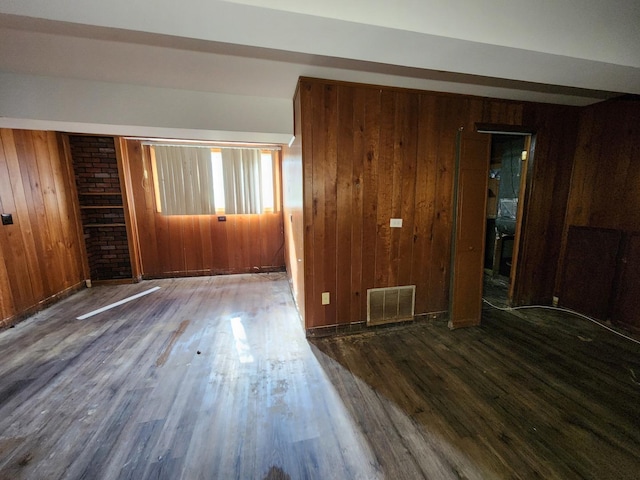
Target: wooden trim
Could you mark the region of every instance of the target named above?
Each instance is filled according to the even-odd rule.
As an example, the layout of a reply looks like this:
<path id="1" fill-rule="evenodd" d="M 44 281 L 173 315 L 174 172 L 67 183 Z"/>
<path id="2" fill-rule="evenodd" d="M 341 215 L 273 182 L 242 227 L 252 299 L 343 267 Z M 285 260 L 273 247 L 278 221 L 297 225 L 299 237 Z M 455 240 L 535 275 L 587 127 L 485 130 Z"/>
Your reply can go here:
<path id="1" fill-rule="evenodd" d="M 454 323 L 450 322 L 448 323 L 448 327 L 452 330 L 460 328 L 464 328 L 476 326 L 479 326 L 481 322 L 479 321 L 473 320 L 470 320 L 466 321 L 458 321 Z"/>
<path id="2" fill-rule="evenodd" d="M 7 328 L 32 315 L 47 308 L 55 303 L 64 299 L 81 290 L 86 287 L 86 281 L 82 279 L 82 281 L 71 286 L 63 290 L 40 301 L 36 304 L 5 319 L 0 319 L 0 330 Z"/>
<path id="3" fill-rule="evenodd" d="M 486 123 L 475 123 L 475 131 L 481 133 L 516 135 L 530 136 L 535 134 L 537 130 L 533 127 L 520 125 Z"/>
<path id="4" fill-rule="evenodd" d="M 102 209 L 122 209 L 125 207 L 122 205 L 81 205 L 80 208 L 81 210 Z"/>
<path id="5" fill-rule="evenodd" d="M 406 320 L 398 322 L 385 323 L 367 326 L 366 321 L 353 322 L 346 324 L 336 324 L 325 326 L 312 327 L 305 330 L 305 334 L 307 338 L 319 338 L 340 335 L 347 335 L 378 331 L 383 329 L 404 328 L 408 325 L 421 322 L 438 321 L 445 321 L 448 317 L 448 312 L 444 311 L 433 312 L 417 315 L 411 320 Z"/>
<path id="6" fill-rule="evenodd" d="M 140 280 L 133 278 L 124 278 L 122 279 L 112 279 L 94 280 L 90 283 L 94 286 L 105 285 L 114 285 L 131 284 L 136 283 Z"/>
<path id="7" fill-rule="evenodd" d="M 83 193 L 78 192 L 79 197 L 80 196 L 120 196 L 123 195 L 119 192 L 81 192 Z"/>
<path id="8" fill-rule="evenodd" d="M 482 100 L 497 101 L 504 105 L 523 105 L 527 104 L 534 105 L 539 105 L 539 102 L 533 102 L 516 100 L 502 99 L 494 97 L 490 97 L 457 93 L 453 93 L 429 90 L 411 88 L 394 86 L 375 84 L 369 84 L 337 80 L 322 79 L 317 77 L 311 77 L 301 76 L 298 80 L 298 86 L 301 82 L 305 82 L 323 85 L 331 85 L 376 90 L 380 91 L 402 93 L 425 94 L 436 97 L 467 100 L 471 100 L 478 99 Z"/>
<path id="9" fill-rule="evenodd" d="M 453 184 L 451 204 L 451 224 L 450 239 L 451 249 L 449 261 L 449 284 L 448 282 L 449 294 L 448 311 L 450 318 L 453 310 L 454 297 L 453 295 L 455 282 L 456 268 L 455 269 L 456 261 L 455 256 L 456 252 L 459 212 L 459 195 L 460 187 L 459 183 L 460 175 L 460 164 L 462 136 L 463 129 L 462 127 L 457 130 L 456 137 L 455 156 L 453 168 Z M 449 328 L 454 328 L 451 318 L 449 320 Z M 486 200 L 485 202 L 485 212 L 486 210 Z"/>
<path id="10" fill-rule="evenodd" d="M 530 136 L 525 137 L 524 149 L 527 153 L 527 158 L 521 162 L 521 175 L 518 198 L 518 206 L 516 216 L 516 228 L 514 238 L 512 261 L 512 265 L 510 271 L 510 277 L 508 293 L 508 303 L 512 304 L 515 291 L 515 287 L 519 276 L 519 268 L 520 244 L 523 234 L 524 215 L 526 211 L 526 204 L 528 204 L 528 198 L 527 194 L 530 189 L 528 187 L 531 182 L 531 177 L 529 168 L 533 160 L 532 149 L 535 139 Z"/>
<path id="11" fill-rule="evenodd" d="M 68 134 L 57 133 L 60 152 L 63 156 L 64 163 L 69 181 L 69 186 L 71 190 L 71 195 L 73 199 L 73 209 L 74 221 L 76 228 L 76 233 L 82 254 L 81 262 L 83 278 L 85 281 L 90 279 L 90 271 L 88 257 L 81 216 L 79 196 L 75 180 L 75 175 Z"/>
<path id="12" fill-rule="evenodd" d="M 137 221 L 135 213 L 135 202 L 129 199 L 133 196 L 133 189 L 127 148 L 122 137 L 114 137 L 114 143 L 121 189 L 125 220 L 132 273 L 132 278 L 138 281 L 142 278 L 142 269 Z"/>
<path id="13" fill-rule="evenodd" d="M 231 275 L 253 273 L 269 273 L 284 272 L 286 268 L 279 266 L 264 266 L 266 267 L 254 268 L 247 268 L 241 271 L 221 270 L 213 269 L 168 272 L 153 274 L 143 274 L 142 279 L 146 280 L 187 277 L 208 276 Z"/>
<path id="14" fill-rule="evenodd" d="M 107 227 L 121 227 L 126 226 L 126 223 L 97 223 L 93 224 L 86 224 L 82 227 L 86 228 Z"/>

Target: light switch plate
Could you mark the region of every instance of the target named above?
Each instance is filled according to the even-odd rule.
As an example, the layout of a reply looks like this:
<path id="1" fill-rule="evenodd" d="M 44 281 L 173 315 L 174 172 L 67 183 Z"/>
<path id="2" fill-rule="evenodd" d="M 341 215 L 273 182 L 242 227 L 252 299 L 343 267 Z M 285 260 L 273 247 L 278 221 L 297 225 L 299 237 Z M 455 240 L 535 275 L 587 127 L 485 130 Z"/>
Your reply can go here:
<path id="1" fill-rule="evenodd" d="M 2 225 L 12 225 L 13 223 L 12 214 L 8 214 L 2 213 L 1 216 Z"/>
<path id="2" fill-rule="evenodd" d="M 391 218 L 390 221 L 390 227 L 393 228 L 401 228 L 402 226 L 402 222 L 403 222 L 401 218 Z"/>
<path id="3" fill-rule="evenodd" d="M 323 292 L 322 295 L 322 305 L 326 305 L 330 304 L 330 292 Z"/>

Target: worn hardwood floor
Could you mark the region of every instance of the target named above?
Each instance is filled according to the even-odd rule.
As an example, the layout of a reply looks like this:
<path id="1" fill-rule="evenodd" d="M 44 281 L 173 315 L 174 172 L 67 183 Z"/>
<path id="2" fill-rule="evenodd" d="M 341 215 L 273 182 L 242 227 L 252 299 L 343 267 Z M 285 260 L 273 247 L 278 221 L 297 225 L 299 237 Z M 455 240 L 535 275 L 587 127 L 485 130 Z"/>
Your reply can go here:
<path id="1" fill-rule="evenodd" d="M 377 479 L 581 478 L 608 479 L 638 478 L 640 467 L 640 346 L 619 338 L 587 322 L 552 312 L 507 313 L 486 309 L 482 327 L 450 331 L 444 322 L 422 322 L 350 336 L 305 341 L 284 274 L 267 274 L 173 279 L 87 289 L 0 334 L 0 479 L 106 478 L 215 479 Z M 161 290 L 85 320 L 74 317 L 156 285 Z"/>

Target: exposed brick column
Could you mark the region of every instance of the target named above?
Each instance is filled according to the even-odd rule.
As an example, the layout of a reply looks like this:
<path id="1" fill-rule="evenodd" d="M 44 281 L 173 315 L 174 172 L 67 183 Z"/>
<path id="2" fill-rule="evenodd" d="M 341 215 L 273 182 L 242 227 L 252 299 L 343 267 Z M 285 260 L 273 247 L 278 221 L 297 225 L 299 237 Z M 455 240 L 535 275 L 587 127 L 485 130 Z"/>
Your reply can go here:
<path id="1" fill-rule="evenodd" d="M 123 205 L 122 192 L 120 184 L 114 141 L 113 137 L 89 136 L 77 136 L 71 135 L 69 139 L 76 183 L 82 215 L 83 230 L 92 280 L 132 279 L 132 273 Z"/>

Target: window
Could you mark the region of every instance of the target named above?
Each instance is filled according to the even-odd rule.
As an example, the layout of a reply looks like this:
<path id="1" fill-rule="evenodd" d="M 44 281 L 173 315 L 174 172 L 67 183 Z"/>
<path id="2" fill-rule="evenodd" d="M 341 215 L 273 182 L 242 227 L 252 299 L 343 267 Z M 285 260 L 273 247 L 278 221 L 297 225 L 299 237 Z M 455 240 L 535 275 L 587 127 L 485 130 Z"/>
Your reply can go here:
<path id="1" fill-rule="evenodd" d="M 157 210 L 165 215 L 232 214 L 257 214 L 277 211 L 279 206 L 277 199 L 279 193 L 277 151 L 254 148 L 219 148 L 183 146 L 152 145 L 151 156 Z"/>

